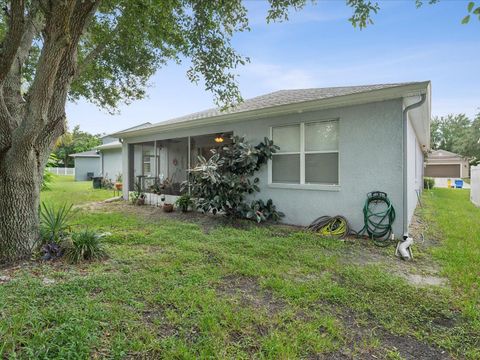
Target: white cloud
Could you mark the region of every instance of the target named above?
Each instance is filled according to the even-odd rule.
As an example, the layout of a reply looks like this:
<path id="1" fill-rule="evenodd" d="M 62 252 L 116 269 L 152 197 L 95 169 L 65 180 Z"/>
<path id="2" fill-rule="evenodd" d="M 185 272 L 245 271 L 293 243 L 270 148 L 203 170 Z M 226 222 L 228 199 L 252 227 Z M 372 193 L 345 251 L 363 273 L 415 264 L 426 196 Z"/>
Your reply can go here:
<path id="1" fill-rule="evenodd" d="M 282 89 L 303 88 L 315 87 L 314 76 L 308 70 L 296 67 L 291 67 L 268 63 L 260 63 L 256 62 L 248 65 L 243 68 L 240 73 L 240 85 L 248 85 L 256 88 L 256 92 L 267 91 L 273 91 Z"/>

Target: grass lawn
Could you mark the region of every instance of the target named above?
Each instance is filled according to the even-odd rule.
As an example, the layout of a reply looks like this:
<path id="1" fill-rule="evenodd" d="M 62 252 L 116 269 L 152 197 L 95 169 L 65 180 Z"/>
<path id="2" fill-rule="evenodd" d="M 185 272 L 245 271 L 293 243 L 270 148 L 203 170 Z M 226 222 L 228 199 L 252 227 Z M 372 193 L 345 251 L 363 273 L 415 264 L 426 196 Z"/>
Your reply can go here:
<path id="1" fill-rule="evenodd" d="M 9 276 L 11 280 L 0 282 L 0 358 L 140 358 L 144 359 L 249 358 L 320 358 L 341 359 L 358 358 L 417 359 L 480 358 L 480 211 L 469 204 L 467 191 L 440 189 L 426 193 L 420 215 L 429 226 L 425 234 L 426 241 L 415 248 L 415 262 L 403 263 L 393 256 L 394 248 L 380 249 L 363 240 L 341 241 L 321 238 L 315 235 L 284 226 L 257 226 L 247 221 L 231 226 L 220 220 L 217 226 L 207 228 L 199 221 L 181 221 L 154 208 L 117 203 L 80 208 L 76 214 L 75 227 L 85 226 L 112 234 L 106 238 L 109 260 L 73 266 L 60 262 L 43 264 L 31 263 L 0 271 L 0 275 Z M 83 203 L 113 196 L 111 192 L 89 190 L 89 185 L 62 178 L 42 198 L 57 204 L 67 201 Z M 420 276 L 445 276 L 449 282 L 443 286 L 422 286 L 413 284 L 405 274 Z"/>

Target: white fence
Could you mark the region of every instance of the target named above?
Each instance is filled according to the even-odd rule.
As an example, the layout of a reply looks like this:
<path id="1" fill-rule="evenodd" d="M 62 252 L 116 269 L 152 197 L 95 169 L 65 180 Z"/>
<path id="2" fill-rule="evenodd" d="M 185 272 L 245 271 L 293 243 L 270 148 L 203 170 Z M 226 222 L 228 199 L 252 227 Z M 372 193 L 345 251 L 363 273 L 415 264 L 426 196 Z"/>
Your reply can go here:
<path id="1" fill-rule="evenodd" d="M 48 170 L 48 171 L 57 175 L 75 175 L 75 168 L 57 167 L 50 167 L 46 169 Z"/>
<path id="2" fill-rule="evenodd" d="M 471 187 L 470 198 L 473 204 L 479 207 L 480 207 L 480 165 L 476 165 L 478 166 L 471 167 Z"/>

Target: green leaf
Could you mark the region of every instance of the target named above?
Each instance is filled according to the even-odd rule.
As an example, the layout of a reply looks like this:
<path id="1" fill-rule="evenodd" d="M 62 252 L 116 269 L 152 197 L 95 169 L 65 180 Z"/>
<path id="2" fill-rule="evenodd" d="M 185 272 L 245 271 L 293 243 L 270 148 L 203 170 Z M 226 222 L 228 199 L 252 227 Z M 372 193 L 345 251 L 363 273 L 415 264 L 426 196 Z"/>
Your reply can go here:
<path id="1" fill-rule="evenodd" d="M 464 17 L 461 22 L 463 24 L 467 24 L 470 20 L 470 15 L 468 15 Z"/>
<path id="2" fill-rule="evenodd" d="M 478 15 L 480 15 L 480 7 L 477 7 L 473 12 L 473 14 Z"/>
<path id="3" fill-rule="evenodd" d="M 476 4 L 472 1 L 471 3 L 470 1 L 467 8 L 469 13 L 470 13 L 475 5 Z"/>

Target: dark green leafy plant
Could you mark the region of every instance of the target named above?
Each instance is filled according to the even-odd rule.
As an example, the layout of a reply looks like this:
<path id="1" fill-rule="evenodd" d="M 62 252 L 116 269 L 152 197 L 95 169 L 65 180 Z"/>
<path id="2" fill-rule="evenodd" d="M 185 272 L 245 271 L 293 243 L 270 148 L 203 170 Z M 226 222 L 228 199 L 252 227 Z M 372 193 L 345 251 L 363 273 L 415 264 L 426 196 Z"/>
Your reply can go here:
<path id="1" fill-rule="evenodd" d="M 68 230 L 70 226 L 69 222 L 71 217 L 72 204 L 65 204 L 58 208 L 57 209 L 52 206 L 42 202 L 41 206 L 40 217 L 41 240 L 43 244 L 50 243 L 60 243 L 65 238 L 68 233 Z"/>
<path id="2" fill-rule="evenodd" d="M 424 177 L 424 189 L 432 189 L 434 188 L 435 182 L 434 178 L 426 177 Z"/>
<path id="3" fill-rule="evenodd" d="M 175 204 L 180 208 L 182 212 L 187 212 L 189 208 L 194 206 L 194 202 L 191 197 L 191 196 L 187 194 L 183 194 L 176 200 Z"/>
<path id="4" fill-rule="evenodd" d="M 107 255 L 102 242 L 102 236 L 93 231 L 88 229 L 84 229 L 71 235 L 70 239 L 65 242 L 65 256 L 70 263 L 78 263 L 85 260 L 99 260 L 105 258 Z"/>
<path id="5" fill-rule="evenodd" d="M 273 205 L 270 200 L 268 208 L 263 202 L 255 201 L 250 205 L 246 204 L 247 196 L 260 191 L 258 186 L 259 178 L 254 175 L 272 156 L 279 148 L 268 138 L 256 146 L 252 146 L 241 137 L 233 136 L 231 144 L 225 146 L 220 152 L 212 149 L 213 155 L 208 160 L 203 157 L 198 157 L 199 163 L 190 173 L 190 185 L 191 195 L 196 198 L 196 206 L 203 211 L 215 214 L 221 212 L 228 216 L 249 218 L 261 221 L 272 219 L 277 220 L 282 214 L 273 208 L 274 215 L 270 214 Z M 185 181 L 184 188 L 189 184 Z"/>
<path id="6" fill-rule="evenodd" d="M 245 218 L 254 220 L 258 222 L 268 221 L 266 220 L 276 221 L 280 220 L 284 215 L 284 213 L 277 211 L 276 207 L 270 198 L 266 203 L 261 199 L 252 201 L 250 205 L 245 207 L 242 212 L 242 213 Z"/>

